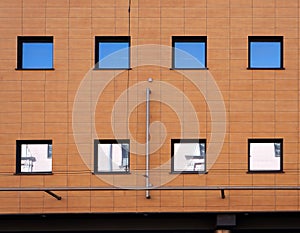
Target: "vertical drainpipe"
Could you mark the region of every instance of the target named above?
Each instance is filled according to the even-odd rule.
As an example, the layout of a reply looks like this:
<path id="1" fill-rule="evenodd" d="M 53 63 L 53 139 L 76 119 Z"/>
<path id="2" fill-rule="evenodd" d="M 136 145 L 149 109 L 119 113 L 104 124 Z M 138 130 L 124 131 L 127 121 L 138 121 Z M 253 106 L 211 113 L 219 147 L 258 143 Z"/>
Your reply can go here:
<path id="1" fill-rule="evenodd" d="M 149 180 L 149 131 L 150 113 L 150 96 L 151 92 L 150 88 L 146 88 L 146 171 L 145 175 L 146 179 L 146 187 L 147 189 L 150 185 Z M 149 199 L 151 198 L 150 195 L 149 191 L 150 190 L 146 189 L 146 198 Z"/>

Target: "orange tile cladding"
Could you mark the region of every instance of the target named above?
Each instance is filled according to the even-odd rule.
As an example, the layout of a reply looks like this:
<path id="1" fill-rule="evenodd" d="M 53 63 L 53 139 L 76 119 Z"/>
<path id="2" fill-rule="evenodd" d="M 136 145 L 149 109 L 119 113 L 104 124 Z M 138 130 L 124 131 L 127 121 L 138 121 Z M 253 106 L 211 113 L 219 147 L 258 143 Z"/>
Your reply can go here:
<path id="1" fill-rule="evenodd" d="M 299 79 L 299 0 L 289 0 L 289 4 L 273 0 L 132 0 L 130 15 L 128 11 L 128 1 L 94 0 L 53 0 L 49 1 L 29 0 L 0 0 L 0 7 L 0 83 L 0 188 L 15 187 L 84 187 L 91 188 L 117 186 L 119 181 L 145 186 L 144 173 L 138 170 L 145 168 L 144 148 L 136 143 L 145 143 L 145 82 L 151 76 L 154 81 L 150 85 L 153 90 L 150 121 L 160 121 L 164 124 L 152 126 L 152 146 L 163 145 L 151 154 L 152 182 L 164 185 L 201 187 L 227 185 L 238 186 L 277 186 L 286 185 L 299 186 L 299 109 L 300 104 Z M 57 191 L 63 198 L 60 202 L 43 192 L 0 192 L 0 213 L 111 212 L 246 211 L 263 210 L 299 210 L 298 191 L 226 191 L 226 198 L 221 200 L 219 191 L 150 190 L 152 199 L 146 199 L 144 190 L 119 190 L 115 191 Z M 224 101 L 226 117 L 226 132 L 219 156 L 207 174 L 170 174 L 171 139 L 183 137 L 197 129 L 197 133 L 191 135 L 196 138 L 207 138 L 208 146 L 215 147 L 219 142 L 210 143 L 214 135 L 221 135 L 223 115 L 216 109 L 213 116 L 211 106 L 218 106 L 209 77 L 214 80 Z M 78 90 L 94 65 L 95 36 L 129 36 L 130 34 L 132 49 L 131 57 L 137 61 L 138 66 L 126 71 L 93 71 L 94 83 L 90 82 L 82 109 L 84 113 L 80 119 L 79 132 L 74 133 L 73 116 L 74 102 L 78 96 Z M 139 53 L 139 49 L 150 44 L 170 49 L 172 38 L 174 36 L 207 36 L 207 56 L 208 71 L 196 71 L 198 81 L 201 85 L 201 92 L 185 76 L 184 71 L 170 70 L 172 58 L 151 49 L 146 53 L 154 57 L 151 64 L 139 67 L 148 58 Z M 131 139 L 131 162 L 132 174 L 121 176 L 93 175 L 93 139 L 100 138 L 113 139 L 126 118 L 128 106 L 132 106 L 127 126 L 120 136 Z M 53 175 L 15 175 L 15 142 L 20 139 L 53 139 Z M 26 71 L 16 70 L 17 36 L 49 35 L 54 37 L 54 57 L 55 71 Z M 247 70 L 248 48 L 247 37 L 252 35 L 284 35 L 284 70 Z M 261 174 L 248 174 L 248 149 L 247 138 L 284 138 L 283 173 Z M 104 85 L 109 75 L 116 76 L 97 100 L 94 116 L 89 110 L 91 98 L 97 96 L 98 87 Z M 175 91 L 184 92 L 195 110 L 196 122 L 180 96 L 176 95 Z M 122 102 L 119 112 L 111 114 L 117 100 Z M 80 147 L 75 140 L 79 134 L 87 142 Z M 164 90 L 164 83 L 175 89 Z M 91 125 L 95 128 L 96 136 L 92 134 Z M 152 64 L 158 61 L 165 67 Z M 95 124 L 89 120 L 95 116 Z M 172 102 L 178 109 L 172 109 Z M 128 88 L 135 91 L 126 93 Z M 170 103 L 159 103 L 163 100 Z M 81 157 L 87 154 L 86 160 Z"/>

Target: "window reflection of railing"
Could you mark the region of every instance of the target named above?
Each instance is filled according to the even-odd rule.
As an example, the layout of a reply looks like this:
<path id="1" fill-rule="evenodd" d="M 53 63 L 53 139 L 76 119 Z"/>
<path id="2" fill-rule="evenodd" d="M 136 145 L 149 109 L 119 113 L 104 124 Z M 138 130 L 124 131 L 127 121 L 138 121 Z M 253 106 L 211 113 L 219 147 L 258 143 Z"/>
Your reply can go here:
<path id="1" fill-rule="evenodd" d="M 205 162 L 204 156 L 194 155 L 185 155 L 185 157 L 188 162 L 188 170 L 198 171 L 202 171 L 204 170 L 204 166 Z"/>
<path id="2" fill-rule="evenodd" d="M 129 145 L 127 144 L 119 144 L 121 145 L 115 144 L 108 144 L 108 151 L 106 155 L 108 158 L 108 164 L 106 165 L 108 170 L 108 171 L 112 172 L 117 171 L 123 171 L 128 172 L 129 168 Z"/>
<path id="3" fill-rule="evenodd" d="M 31 172 L 33 171 L 34 162 L 36 162 L 36 158 L 34 156 L 33 157 L 28 145 L 26 145 L 26 152 L 25 157 L 21 157 L 21 166 L 23 166 L 24 170 L 28 170 L 26 171 Z"/>
<path id="4" fill-rule="evenodd" d="M 205 144 L 203 143 L 199 143 L 199 149 L 200 155 L 185 155 L 185 157 L 188 162 L 188 170 L 191 171 L 205 171 Z"/>

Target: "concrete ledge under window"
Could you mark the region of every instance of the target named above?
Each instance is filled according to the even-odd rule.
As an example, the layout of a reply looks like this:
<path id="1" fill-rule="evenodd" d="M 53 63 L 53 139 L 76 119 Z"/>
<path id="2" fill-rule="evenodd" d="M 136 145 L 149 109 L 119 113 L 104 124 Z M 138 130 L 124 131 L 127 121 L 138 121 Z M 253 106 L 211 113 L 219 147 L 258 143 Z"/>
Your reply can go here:
<path id="1" fill-rule="evenodd" d="M 247 70 L 285 70 L 285 68 L 253 68 L 247 67 Z"/>
<path id="2" fill-rule="evenodd" d="M 209 68 L 170 68 L 170 70 L 209 70 Z"/>
<path id="3" fill-rule="evenodd" d="M 245 173 L 250 174 L 259 174 L 274 173 L 286 173 L 283 171 L 277 170 L 279 171 L 275 170 L 273 171 L 248 171 Z"/>
<path id="4" fill-rule="evenodd" d="M 22 71 L 47 71 L 51 70 L 52 71 L 56 69 L 53 68 L 49 68 L 43 69 L 45 68 L 37 69 L 33 69 L 19 68 L 15 68 L 15 70 Z"/>
<path id="5" fill-rule="evenodd" d="M 53 173 L 51 172 L 27 172 L 29 173 L 23 172 L 19 172 L 21 173 L 14 173 L 14 175 L 26 176 L 27 175 L 53 175 Z"/>
<path id="6" fill-rule="evenodd" d="M 132 68 L 93 68 L 93 70 L 107 70 L 105 71 L 109 70 L 107 71 L 121 70 L 132 70 Z"/>

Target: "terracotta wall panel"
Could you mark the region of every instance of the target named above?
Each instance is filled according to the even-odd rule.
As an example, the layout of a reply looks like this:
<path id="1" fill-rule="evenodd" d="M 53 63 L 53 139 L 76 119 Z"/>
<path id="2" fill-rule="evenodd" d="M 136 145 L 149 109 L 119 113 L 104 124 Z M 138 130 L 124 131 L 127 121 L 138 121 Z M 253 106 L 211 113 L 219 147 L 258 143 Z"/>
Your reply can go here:
<path id="1" fill-rule="evenodd" d="M 2 187 L 63 187 L 68 186 L 95 187 L 111 185 L 93 174 L 91 169 L 85 164 L 75 143 L 72 122 L 74 100 L 81 82 L 94 63 L 94 36 L 131 36 L 131 45 L 158 44 L 172 46 L 171 36 L 207 36 L 207 62 L 210 74 L 222 95 L 226 113 L 226 131 L 224 137 L 225 143 L 221 146 L 220 155 L 207 174 L 176 174 L 166 185 L 174 186 L 265 185 L 298 185 L 299 119 L 299 64 L 298 60 L 299 38 L 298 1 L 292 0 L 286 5 L 284 1 L 266 0 L 174 0 L 170 1 L 148 0 L 132 1 L 129 15 L 127 0 L 112 1 L 108 0 L 61 0 L 41 1 L 35 0 L 13 1 L 1 0 L 0 5 L 0 45 L 1 51 L 0 84 L 0 138 L 1 172 L 6 176 L 0 176 Z M 226 199 L 221 199 L 219 191 L 151 191 L 152 199 L 146 200 L 144 191 L 126 191 L 80 191 L 58 192 L 64 199 L 58 202 L 45 193 L 23 193 L 13 199 L 0 196 L 1 212 L 6 213 L 63 212 L 114 212 L 215 211 L 234 210 L 238 211 L 269 210 L 298 210 L 298 193 L 290 190 L 283 193 L 272 191 L 226 191 Z M 198 80 L 202 88 L 202 95 L 189 80 L 177 71 L 171 70 L 171 54 L 163 54 L 167 67 L 144 66 L 125 71 L 116 78 L 101 95 L 95 111 L 95 129 L 99 138 L 114 138 L 114 131 L 122 127 L 123 113 L 111 125 L 111 112 L 117 99 L 127 88 L 150 77 L 154 79 L 153 85 L 163 81 L 183 92 L 193 104 L 200 126 L 198 137 L 206 138 L 209 146 L 214 135 L 220 135 L 223 121 L 221 112 L 216 113 L 217 122 L 212 122 L 211 105 L 216 106 L 218 99 L 200 71 Z M 163 182 L 164 172 L 169 175 L 170 169 L 170 140 L 194 131 L 196 123 L 186 113 L 182 120 L 166 103 L 151 102 L 151 122 L 162 121 L 167 134 L 163 145 L 150 156 L 151 169 L 167 163 L 160 177 L 152 177 L 154 182 Z M 19 139 L 53 139 L 53 174 L 34 176 L 15 175 L 15 142 Z M 17 39 L 18 35 L 50 35 L 54 37 L 54 71 L 15 71 Z M 284 138 L 283 174 L 248 174 L 248 138 Z M 252 35 L 284 35 L 284 70 L 247 70 L 248 60 L 248 38 Z M 137 149 L 134 139 L 141 143 L 145 143 L 145 104 L 141 103 L 131 114 L 129 124 L 131 147 Z M 158 93 L 154 91 L 150 97 L 160 99 L 166 96 L 177 105 L 183 103 L 181 97 L 162 90 Z M 145 169 L 145 158 L 132 152 L 131 169 Z M 88 163 L 93 163 L 93 142 L 83 144 L 83 153 L 89 153 Z M 80 124 L 78 133 L 86 140 L 90 139 L 91 133 L 85 124 Z M 98 90 L 104 83 L 104 71 L 99 71 L 93 89 Z M 147 55 L 131 54 L 132 58 L 142 63 L 149 54 L 154 57 L 162 54 L 150 51 Z M 137 104 L 136 98 L 131 96 L 129 101 L 120 107 L 125 114 L 127 104 Z M 218 138 L 211 146 L 215 147 L 222 140 Z M 144 96 L 144 87 L 136 92 Z M 157 131 L 162 140 L 162 128 Z M 87 105 L 82 110 L 88 111 Z"/>

